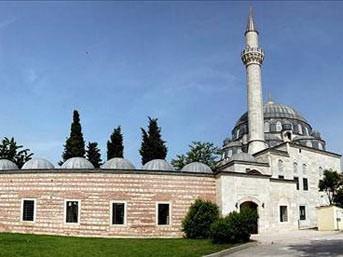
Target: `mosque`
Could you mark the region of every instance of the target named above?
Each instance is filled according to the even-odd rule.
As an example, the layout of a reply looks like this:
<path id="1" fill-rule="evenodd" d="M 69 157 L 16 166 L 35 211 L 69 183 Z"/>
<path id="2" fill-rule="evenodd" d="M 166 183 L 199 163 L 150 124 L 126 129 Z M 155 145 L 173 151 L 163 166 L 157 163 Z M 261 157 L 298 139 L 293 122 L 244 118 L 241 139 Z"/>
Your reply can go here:
<path id="1" fill-rule="evenodd" d="M 325 169 L 332 169 L 341 172 L 340 154 L 327 151 L 326 142 L 304 117 L 293 108 L 270 100 L 263 104 L 261 76 L 261 68 L 264 58 L 264 53 L 258 42 L 259 35 L 251 11 L 245 33 L 245 47 L 240 56 L 246 68 L 247 86 L 247 112 L 241 116 L 235 125 L 229 138 L 224 140 L 222 158 L 214 171 L 203 163 L 192 163 L 185 166 L 181 171 L 176 171 L 166 160 L 152 160 L 138 170 L 130 161 L 120 158 L 114 158 L 108 161 L 99 169 L 95 169 L 90 162 L 83 158 L 77 157 L 69 159 L 59 168 L 55 168 L 49 161 L 42 159 L 31 159 L 20 170 L 10 160 L 0 160 L 0 231 L 9 232 L 106 237 L 182 237 L 181 223 L 191 203 L 198 198 L 209 200 L 218 204 L 222 215 L 247 207 L 256 209 L 260 218 L 256 222 L 256 233 L 317 227 L 317 208 L 328 204 L 328 200 L 324 194 L 318 191 L 318 183 Z"/>

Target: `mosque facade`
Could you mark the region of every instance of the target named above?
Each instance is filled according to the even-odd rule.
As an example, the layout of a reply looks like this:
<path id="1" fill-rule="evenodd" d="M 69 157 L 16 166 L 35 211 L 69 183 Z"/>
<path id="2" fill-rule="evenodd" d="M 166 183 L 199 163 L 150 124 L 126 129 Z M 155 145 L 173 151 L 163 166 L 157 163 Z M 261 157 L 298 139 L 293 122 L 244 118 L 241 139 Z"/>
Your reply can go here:
<path id="1" fill-rule="evenodd" d="M 60 168 L 56 168 L 48 160 L 36 158 L 28 161 L 20 170 L 12 161 L 0 159 L 0 231 L 9 232 L 108 237 L 182 237 L 181 224 L 191 203 L 198 198 L 209 200 L 218 204 L 222 215 L 247 207 L 255 209 L 259 215 L 255 233 L 312 228 L 317 226 L 317 208 L 329 204 L 326 195 L 318 191 L 318 184 L 323 175 L 323 170 L 330 169 L 341 172 L 340 155 L 327 150 L 326 142 L 304 117 L 293 108 L 270 100 L 263 104 L 261 67 L 264 59 L 264 50 L 258 45 L 259 34 L 256 28 L 252 13 L 250 11 L 245 36 L 245 47 L 241 54 L 242 61 L 246 68 L 247 86 L 247 101 L 248 111 L 240 117 L 232 130 L 230 137 L 224 140 L 222 157 L 214 171 L 204 164 L 195 162 L 185 166 L 181 171 L 176 171 L 166 160 L 152 160 L 138 170 L 130 161 L 120 158 L 114 158 L 108 161 L 99 169 L 94 169 L 93 165 L 84 158 L 76 157 L 67 160 Z"/>

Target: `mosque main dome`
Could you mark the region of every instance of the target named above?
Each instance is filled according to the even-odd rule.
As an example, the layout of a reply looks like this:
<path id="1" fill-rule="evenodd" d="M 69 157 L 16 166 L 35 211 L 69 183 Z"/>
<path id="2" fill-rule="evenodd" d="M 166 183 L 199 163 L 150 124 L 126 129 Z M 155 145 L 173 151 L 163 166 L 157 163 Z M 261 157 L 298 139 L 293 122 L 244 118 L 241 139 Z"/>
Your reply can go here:
<path id="1" fill-rule="evenodd" d="M 268 101 L 264 106 L 263 110 L 264 114 L 264 129 L 265 141 L 268 147 L 272 147 L 285 142 L 291 142 L 320 150 L 325 150 L 325 141 L 321 138 L 320 133 L 312 129 L 311 124 L 297 111 L 292 107 L 271 101 Z M 225 138 L 223 145 L 223 158 L 226 159 L 237 153 L 248 151 L 248 135 L 249 131 L 248 122 L 248 113 L 246 112 L 239 118 L 231 132 L 231 137 Z"/>

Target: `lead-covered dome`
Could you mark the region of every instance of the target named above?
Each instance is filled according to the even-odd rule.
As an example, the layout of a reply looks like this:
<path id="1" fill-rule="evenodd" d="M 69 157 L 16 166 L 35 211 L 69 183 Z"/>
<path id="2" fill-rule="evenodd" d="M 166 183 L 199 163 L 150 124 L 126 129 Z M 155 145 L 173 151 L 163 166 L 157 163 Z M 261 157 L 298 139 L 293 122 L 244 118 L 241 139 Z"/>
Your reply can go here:
<path id="1" fill-rule="evenodd" d="M 86 159 L 82 157 L 74 157 L 69 159 L 64 162 L 61 168 L 64 169 L 94 169 L 94 167 L 92 163 Z"/>
<path id="2" fill-rule="evenodd" d="M 5 159 L 0 159 L 0 170 L 17 170 L 18 168 L 18 166 L 13 162 L 9 160 Z"/>
<path id="3" fill-rule="evenodd" d="M 41 158 L 33 158 L 25 163 L 22 168 L 23 169 L 29 170 L 34 169 L 54 169 L 54 165 L 49 161 L 45 159 Z"/>
<path id="4" fill-rule="evenodd" d="M 129 161 L 123 158 L 121 158 L 115 157 L 105 162 L 101 167 L 103 169 L 121 169 L 125 170 L 126 169 L 131 169 L 129 170 L 135 169 L 135 166 Z"/>
<path id="5" fill-rule="evenodd" d="M 325 150 L 325 141 L 321 138 L 320 133 L 313 130 L 311 124 L 297 111 L 293 108 L 289 106 L 273 102 L 274 101 L 269 101 L 264 104 L 264 119 L 263 123 L 264 127 L 265 142 L 267 147 L 273 147 L 284 142 L 291 142 L 320 150 Z M 249 134 L 248 114 L 246 111 L 239 119 L 231 132 L 231 137 L 225 138 L 223 145 L 223 154 L 222 159 L 228 159 L 233 155 L 240 152 L 248 152 Z"/>
<path id="6" fill-rule="evenodd" d="M 161 159 L 155 159 L 153 160 L 152 160 L 143 165 L 142 169 L 145 170 L 166 171 L 173 171 L 175 170 L 174 167 L 165 160 Z"/>
<path id="7" fill-rule="evenodd" d="M 211 168 L 207 165 L 203 163 L 199 162 L 193 162 L 184 166 L 181 170 L 181 171 L 186 172 L 191 172 L 208 173 L 212 173 L 212 172 Z"/>

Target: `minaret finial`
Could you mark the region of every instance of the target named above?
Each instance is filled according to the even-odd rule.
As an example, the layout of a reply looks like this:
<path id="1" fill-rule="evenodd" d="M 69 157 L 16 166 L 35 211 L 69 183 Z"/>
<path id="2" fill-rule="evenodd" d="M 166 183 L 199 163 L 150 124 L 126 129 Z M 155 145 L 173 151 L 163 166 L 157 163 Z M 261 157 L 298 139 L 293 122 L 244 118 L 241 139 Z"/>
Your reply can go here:
<path id="1" fill-rule="evenodd" d="M 253 9 L 251 5 L 249 8 L 249 13 L 247 25 L 246 29 L 246 33 L 249 32 L 255 32 L 259 33 L 258 32 L 255 25 L 253 14 Z"/>
<path id="2" fill-rule="evenodd" d="M 268 102 L 269 104 L 273 103 L 273 100 L 272 95 L 269 91 L 268 98 Z"/>

